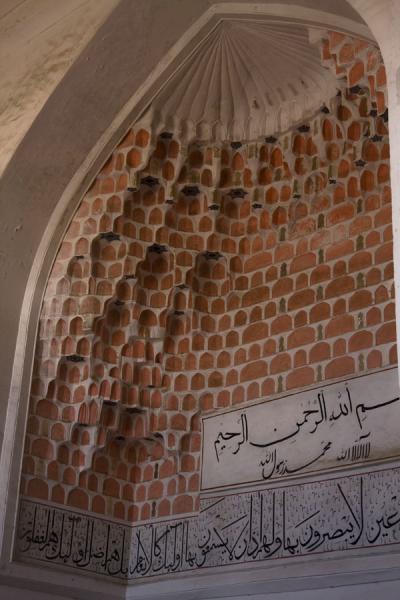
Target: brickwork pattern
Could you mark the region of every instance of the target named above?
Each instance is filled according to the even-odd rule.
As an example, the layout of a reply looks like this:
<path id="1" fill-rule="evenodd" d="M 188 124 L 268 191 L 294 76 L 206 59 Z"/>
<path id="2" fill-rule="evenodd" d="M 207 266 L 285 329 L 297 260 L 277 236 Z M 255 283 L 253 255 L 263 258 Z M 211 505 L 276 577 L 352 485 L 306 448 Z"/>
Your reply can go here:
<path id="1" fill-rule="evenodd" d="M 139 124 L 130 130 L 105 164 L 73 218 L 52 269 L 43 303 L 35 360 L 20 493 L 132 522 L 199 510 L 200 414 L 324 381 L 397 363 L 393 276 L 391 206 L 385 70 L 377 48 L 333 32 L 322 43 L 322 61 L 337 74 L 339 92 L 330 107 L 322 107 L 310 121 L 289 132 L 255 141 L 231 141 L 218 146 L 198 139 L 187 144 L 173 132 L 156 132 Z"/>

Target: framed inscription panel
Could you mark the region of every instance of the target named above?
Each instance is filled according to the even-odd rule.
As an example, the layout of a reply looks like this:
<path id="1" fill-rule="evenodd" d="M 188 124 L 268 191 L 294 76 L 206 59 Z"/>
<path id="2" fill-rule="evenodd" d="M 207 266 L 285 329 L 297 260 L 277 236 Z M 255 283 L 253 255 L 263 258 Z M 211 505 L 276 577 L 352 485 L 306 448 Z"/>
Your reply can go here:
<path id="1" fill-rule="evenodd" d="M 400 393 L 397 368 L 378 372 L 275 399 L 260 402 L 203 418 L 203 446 L 201 484 L 203 491 L 231 486 L 264 482 L 285 477 L 302 475 L 369 462 L 400 457 L 399 425 L 400 421 Z"/>

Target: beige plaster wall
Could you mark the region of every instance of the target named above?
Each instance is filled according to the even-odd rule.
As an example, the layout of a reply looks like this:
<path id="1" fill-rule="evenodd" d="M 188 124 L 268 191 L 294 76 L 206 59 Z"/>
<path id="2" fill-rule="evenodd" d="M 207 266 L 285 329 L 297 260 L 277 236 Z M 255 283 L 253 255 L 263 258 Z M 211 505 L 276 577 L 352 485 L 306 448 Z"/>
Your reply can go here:
<path id="1" fill-rule="evenodd" d="M 0 121 L 0 174 L 4 169 L 15 149 L 52 92 L 81 51 L 116 5 L 119 0 L 1 0 L 0 5 Z"/>

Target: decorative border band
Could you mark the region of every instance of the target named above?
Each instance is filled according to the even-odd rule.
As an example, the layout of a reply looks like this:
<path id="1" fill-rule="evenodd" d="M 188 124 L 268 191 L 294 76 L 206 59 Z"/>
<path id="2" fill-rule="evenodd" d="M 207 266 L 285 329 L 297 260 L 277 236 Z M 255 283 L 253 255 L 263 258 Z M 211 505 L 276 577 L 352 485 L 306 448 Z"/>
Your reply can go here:
<path id="1" fill-rule="evenodd" d="M 73 567 L 80 570 L 129 580 L 171 573 L 281 558 L 290 558 L 315 554 L 396 544 L 400 542 L 400 468 L 389 468 L 378 471 L 326 480 L 245 492 L 239 494 L 203 499 L 200 512 L 195 516 L 136 526 L 130 526 L 25 499 L 21 500 L 19 520 L 16 542 L 16 557 Z"/>

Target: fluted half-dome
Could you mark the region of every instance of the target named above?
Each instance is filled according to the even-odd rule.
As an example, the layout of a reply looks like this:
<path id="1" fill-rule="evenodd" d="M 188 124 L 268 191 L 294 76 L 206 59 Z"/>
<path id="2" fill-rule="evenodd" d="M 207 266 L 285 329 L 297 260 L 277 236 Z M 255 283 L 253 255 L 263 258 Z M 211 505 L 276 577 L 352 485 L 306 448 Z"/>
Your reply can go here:
<path id="1" fill-rule="evenodd" d="M 152 106 L 154 116 L 159 123 L 190 136 L 219 139 L 253 139 L 268 132 L 280 132 L 310 116 L 324 103 L 328 103 L 336 93 L 337 81 L 333 74 L 322 65 L 318 49 L 310 43 L 308 28 L 299 25 L 231 20 L 226 20 L 219 23 L 196 49 L 184 64 L 173 76 L 155 99 Z"/>

